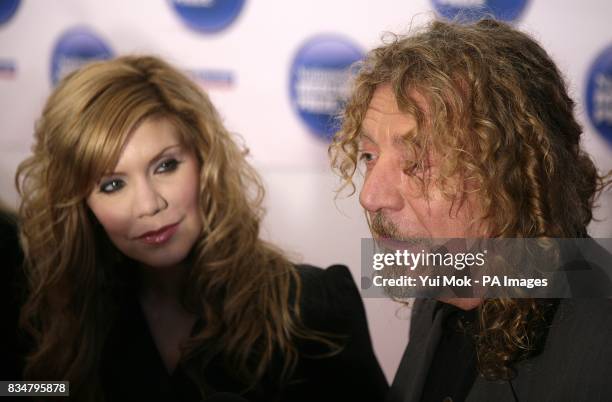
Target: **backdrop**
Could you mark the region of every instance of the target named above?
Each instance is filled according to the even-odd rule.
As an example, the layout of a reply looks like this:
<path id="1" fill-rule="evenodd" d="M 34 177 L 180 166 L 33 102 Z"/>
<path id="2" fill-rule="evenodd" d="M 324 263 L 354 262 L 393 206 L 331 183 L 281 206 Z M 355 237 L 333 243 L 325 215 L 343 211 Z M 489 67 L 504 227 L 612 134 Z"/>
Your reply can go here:
<path id="1" fill-rule="evenodd" d="M 612 14 L 612 3 L 606 1 L 466 0 L 296 0 L 292 1 L 236 0 L 102 0 L 0 0 L 0 198 L 13 205 L 18 201 L 13 183 L 16 165 L 28 155 L 35 121 L 54 84 L 66 73 L 92 59 L 132 53 L 151 53 L 162 56 L 182 69 L 207 90 L 230 131 L 240 134 L 251 151 L 251 161 L 260 171 L 267 187 L 265 236 L 290 251 L 296 259 L 325 267 L 336 262 L 349 265 L 359 284 L 359 239 L 369 235 L 356 197 L 333 201 L 339 181 L 329 172 L 327 154 L 328 136 L 334 129 L 328 117 L 334 114 L 346 91 L 347 67 L 380 42 L 384 31 L 400 33 L 433 18 L 452 18 L 457 12 L 478 15 L 482 8 L 532 34 L 544 45 L 566 76 L 572 95 L 578 103 L 578 116 L 586 132 L 584 145 L 602 171 L 612 170 L 612 36 L 609 19 Z M 385 300 L 365 300 L 366 307 L 376 352 L 388 378 L 392 379 L 407 341 L 409 311 Z M 596 215 L 600 220 L 589 227 L 592 236 L 612 237 L 611 213 L 612 193 L 602 196 Z"/>

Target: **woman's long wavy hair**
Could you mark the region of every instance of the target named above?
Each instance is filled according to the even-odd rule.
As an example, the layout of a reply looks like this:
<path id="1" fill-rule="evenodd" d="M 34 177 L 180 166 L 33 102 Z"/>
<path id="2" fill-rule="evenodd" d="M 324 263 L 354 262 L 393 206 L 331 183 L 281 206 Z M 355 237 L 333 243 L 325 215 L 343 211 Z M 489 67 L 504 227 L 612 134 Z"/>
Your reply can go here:
<path id="1" fill-rule="evenodd" d="M 436 153 L 441 161 L 440 174 L 435 179 L 445 196 L 454 201 L 466 194 L 456 190 L 457 176 L 475 192 L 481 203 L 481 218 L 491 237 L 586 237 L 596 196 L 609 182 L 610 175 L 603 177 L 599 175 L 591 159 L 580 147 L 581 128 L 573 116 L 574 103 L 568 95 L 562 76 L 546 52 L 530 37 L 501 22 L 485 19 L 467 25 L 435 21 L 408 36 L 393 35 L 386 43 L 370 52 L 359 67 L 353 83 L 353 92 L 343 111 L 341 128 L 330 147 L 331 164 L 343 180 L 343 186 L 355 190 L 353 178 L 358 166 L 358 149 L 361 125 L 374 91 L 381 84 L 391 84 L 400 109 L 416 118 L 417 129 L 406 141 L 408 155 L 414 155 L 411 165 L 423 164 L 428 152 Z M 480 372 L 490 379 L 507 379 L 513 375 L 512 364 L 532 353 L 546 332 L 546 316 L 554 302 L 549 300 L 517 299 L 487 299 L 480 307 L 480 329 L 476 335 L 477 353 Z M 418 103 L 415 93 L 425 99 L 426 106 Z"/>
<path id="2" fill-rule="evenodd" d="M 54 379 L 71 381 L 71 395 L 80 400 L 94 400 L 102 393 L 97 375 L 102 349 L 117 307 L 116 290 L 127 283 L 117 266 L 121 259 L 103 231 L 94 221 L 85 201 L 97 181 L 115 166 L 128 137 L 144 119 L 163 117 L 174 123 L 184 144 L 195 151 L 200 163 L 200 215 L 204 228 L 190 255 L 192 262 L 183 304 L 206 323 L 183 346 L 181 359 L 190 361 L 201 390 L 205 392 L 203 370 L 212 357 L 222 356 L 227 366 L 247 388 L 261 379 L 276 353 L 283 356 L 282 375 L 289 376 L 296 363 L 297 355 L 295 344 L 297 338 L 319 339 L 317 334 L 304 328 L 299 313 L 300 280 L 294 267 L 279 250 L 259 238 L 264 190 L 257 174 L 246 160 L 246 153 L 225 129 L 217 112 L 207 96 L 185 76 L 158 58 L 129 56 L 91 64 L 65 78 L 52 93 L 36 126 L 33 154 L 18 167 L 16 181 L 22 200 L 19 213 L 30 295 L 21 313 L 21 324 L 32 335 L 35 347 L 26 362 L 25 377 L 29 379 Z"/>

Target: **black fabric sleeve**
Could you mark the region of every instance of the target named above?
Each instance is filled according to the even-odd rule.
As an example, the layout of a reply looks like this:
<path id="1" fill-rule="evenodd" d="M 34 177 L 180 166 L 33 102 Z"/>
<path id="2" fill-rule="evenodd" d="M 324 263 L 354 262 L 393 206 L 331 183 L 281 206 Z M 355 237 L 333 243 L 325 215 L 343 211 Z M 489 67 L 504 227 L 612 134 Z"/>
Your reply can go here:
<path id="1" fill-rule="evenodd" d="M 19 312 L 24 299 L 25 289 L 25 279 L 21 267 L 23 258 L 18 238 L 16 221 L 13 217 L 4 213 L 0 213 L 0 260 L 0 303 L 2 322 L 1 326 L 2 340 L 0 344 L 0 380 L 21 380 L 26 350 L 24 337 L 18 327 Z"/>
<path id="2" fill-rule="evenodd" d="M 316 342 L 307 342 L 302 345 L 300 362 L 296 373 L 297 383 L 288 388 L 283 401 L 383 401 L 388 389 L 388 384 L 374 354 L 363 304 L 360 294 L 347 267 L 340 265 L 334 265 L 325 270 L 309 266 L 298 266 L 302 282 L 301 309 L 304 323 L 307 327 L 327 334 L 340 347 L 330 356 L 325 354 L 330 349 Z M 300 376 L 306 381 L 299 383 Z"/>

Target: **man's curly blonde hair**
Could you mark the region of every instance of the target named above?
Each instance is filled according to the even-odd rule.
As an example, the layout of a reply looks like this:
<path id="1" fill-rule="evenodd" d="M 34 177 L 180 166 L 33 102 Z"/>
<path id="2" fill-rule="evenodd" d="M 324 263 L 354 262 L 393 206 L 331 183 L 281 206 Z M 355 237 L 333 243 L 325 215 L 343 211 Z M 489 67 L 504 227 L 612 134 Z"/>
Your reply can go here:
<path id="1" fill-rule="evenodd" d="M 601 177 L 590 158 L 580 147 L 581 128 L 574 116 L 574 101 L 569 97 L 562 75 L 546 52 L 535 40 L 504 23 L 485 19 L 466 25 L 437 21 L 408 36 L 393 36 L 392 40 L 369 52 L 357 71 L 352 93 L 342 113 L 342 125 L 329 149 L 333 168 L 354 191 L 353 178 L 358 166 L 358 147 L 362 122 L 375 89 L 382 84 L 391 84 L 400 110 L 415 117 L 417 128 L 406 142 L 441 156 L 440 174 L 435 181 L 448 197 L 462 197 L 450 185 L 457 176 L 470 181 L 470 188 L 475 188 L 482 207 L 482 220 L 487 222 L 488 234 L 493 237 L 586 237 L 596 195 L 609 183 L 610 175 Z M 512 377 L 512 364 L 532 353 L 545 333 L 545 316 L 553 302 L 528 299 L 488 299 L 480 307 L 480 328 L 476 336 L 479 371 L 489 379 L 503 379 Z M 409 152 L 417 159 L 408 163 L 420 164 L 429 152 Z M 427 111 L 414 98 L 415 93 L 425 98 Z"/>

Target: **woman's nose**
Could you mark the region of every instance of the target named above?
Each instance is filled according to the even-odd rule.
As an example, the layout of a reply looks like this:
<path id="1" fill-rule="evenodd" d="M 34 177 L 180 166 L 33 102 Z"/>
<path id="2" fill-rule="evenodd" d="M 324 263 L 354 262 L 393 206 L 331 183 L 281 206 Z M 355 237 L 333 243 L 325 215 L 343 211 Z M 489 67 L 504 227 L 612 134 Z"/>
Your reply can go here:
<path id="1" fill-rule="evenodd" d="M 148 180 L 143 180 L 136 188 L 136 196 L 134 197 L 135 207 L 138 216 L 141 217 L 152 216 L 165 209 L 168 205 L 167 201 L 159 190 Z"/>

